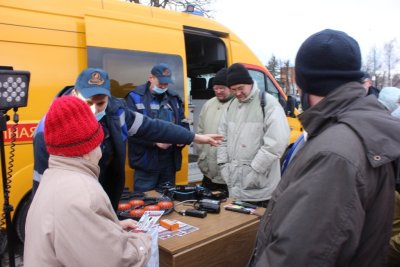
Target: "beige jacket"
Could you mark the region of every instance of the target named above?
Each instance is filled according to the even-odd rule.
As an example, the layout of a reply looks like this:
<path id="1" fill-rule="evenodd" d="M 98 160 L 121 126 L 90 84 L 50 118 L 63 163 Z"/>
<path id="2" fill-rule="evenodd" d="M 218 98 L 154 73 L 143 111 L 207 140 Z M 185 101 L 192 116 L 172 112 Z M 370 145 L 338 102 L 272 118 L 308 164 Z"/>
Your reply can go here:
<path id="1" fill-rule="evenodd" d="M 274 97 L 267 93 L 265 95 L 266 98 L 265 115 L 264 119 L 261 108 L 259 96 L 259 90 L 255 83 L 249 96 L 241 104 L 236 98 L 232 101 L 227 110 L 222 117 L 219 126 L 218 133 L 224 135 L 225 139 L 217 149 L 217 161 L 221 166 L 221 175 L 228 186 L 230 197 L 244 201 L 261 201 L 270 199 L 272 193 L 281 179 L 280 166 L 280 159 L 286 148 L 288 146 L 290 131 L 285 113 L 282 107 Z"/>
<path id="2" fill-rule="evenodd" d="M 204 134 L 217 133 L 218 127 L 222 114 L 224 113 L 230 102 L 231 101 L 224 102 L 220 102 L 215 96 L 213 98 L 207 101 L 203 106 L 199 116 L 199 123 L 197 129 L 197 134 Z M 221 184 L 225 184 L 225 182 L 221 176 L 219 172 L 219 168 L 217 164 L 217 148 L 209 145 L 197 145 L 197 150 L 199 157 L 198 162 L 198 166 L 202 172 L 206 177 L 210 178 L 213 183 Z"/>
<path id="3" fill-rule="evenodd" d="M 39 188 L 34 198 L 29 210 L 26 223 L 26 232 L 24 252 L 24 267 L 53 267 L 64 266 L 77 267 L 81 266 L 90 267 L 94 266 L 101 267 L 143 266 L 147 262 L 150 255 L 150 236 L 143 234 L 137 234 L 123 230 L 113 210 L 108 197 L 98 182 L 99 167 L 80 157 L 70 158 L 50 155 L 49 168 L 45 171 Z"/>

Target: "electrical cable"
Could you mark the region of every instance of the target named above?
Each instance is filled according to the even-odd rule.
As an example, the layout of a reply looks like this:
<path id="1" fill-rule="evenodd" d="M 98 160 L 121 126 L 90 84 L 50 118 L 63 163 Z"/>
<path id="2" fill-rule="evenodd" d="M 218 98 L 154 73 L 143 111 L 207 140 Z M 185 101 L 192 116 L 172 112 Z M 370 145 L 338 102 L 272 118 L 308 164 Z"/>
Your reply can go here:
<path id="1" fill-rule="evenodd" d="M 7 169 L 6 182 L 5 186 L 4 195 L 8 198 L 9 192 L 10 194 L 11 185 L 11 181 L 14 164 L 16 135 L 19 119 L 19 115 L 17 114 L 18 108 L 16 107 L 12 109 L 14 110 L 14 112 L 13 119 L 14 123 L 11 128 L 9 160 Z M 5 215 L 7 214 L 3 213 L 1 218 L 0 221 L 0 229 L 5 230 L 6 220 Z"/>
<path id="2" fill-rule="evenodd" d="M 173 208 L 174 211 L 179 214 L 182 215 L 184 214 L 184 210 L 176 210 L 176 206 L 181 205 L 185 205 L 187 203 L 194 203 L 190 206 L 193 206 L 194 208 L 194 206 L 197 201 L 198 200 L 193 199 L 191 200 L 186 200 L 176 203 Z"/>

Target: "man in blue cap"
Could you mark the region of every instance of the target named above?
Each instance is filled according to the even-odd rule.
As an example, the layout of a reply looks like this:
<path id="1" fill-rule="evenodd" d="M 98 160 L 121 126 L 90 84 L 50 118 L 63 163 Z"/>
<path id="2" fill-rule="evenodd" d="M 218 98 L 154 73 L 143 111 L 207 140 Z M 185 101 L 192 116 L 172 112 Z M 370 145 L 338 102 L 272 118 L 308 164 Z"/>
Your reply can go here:
<path id="1" fill-rule="evenodd" d="M 166 184 L 175 185 L 175 180 L 176 172 L 181 169 L 182 156 L 181 151 L 185 145 L 166 143 L 145 141 L 134 136 L 129 138 L 128 145 L 128 156 L 130 166 L 135 169 L 134 178 L 134 191 L 143 192 L 159 188 Z M 167 86 L 173 83 L 171 68 L 166 63 L 159 63 L 153 67 L 146 83 L 137 87 L 127 95 L 126 100 L 129 108 L 146 116 L 163 120 L 173 123 L 189 130 L 189 124 L 184 115 L 184 109 L 183 102 L 178 94 Z"/>
<path id="2" fill-rule="evenodd" d="M 78 77 L 74 86 L 68 86 L 59 92 L 56 97 L 61 97 L 65 95 L 72 95 L 82 99 L 89 105 L 96 118 L 103 127 L 104 135 L 104 139 L 101 145 L 102 156 L 99 162 L 100 171 L 99 180 L 105 191 L 109 197 L 114 209 L 117 210 L 118 203 L 122 194 L 125 183 L 125 170 L 126 142 L 129 136 L 135 136 L 144 142 L 154 142 L 188 144 L 192 142 L 201 143 L 208 143 L 216 145 L 219 142 L 213 138 L 213 135 L 196 135 L 188 130 L 170 123 L 159 120 L 153 120 L 141 114 L 127 109 L 123 100 L 111 96 L 110 89 L 110 80 L 107 72 L 102 69 L 88 68 L 83 71 Z M 34 134 L 34 161 L 33 194 L 35 193 L 44 172 L 48 167 L 48 160 L 49 156 L 44 141 L 44 117 L 39 123 Z"/>

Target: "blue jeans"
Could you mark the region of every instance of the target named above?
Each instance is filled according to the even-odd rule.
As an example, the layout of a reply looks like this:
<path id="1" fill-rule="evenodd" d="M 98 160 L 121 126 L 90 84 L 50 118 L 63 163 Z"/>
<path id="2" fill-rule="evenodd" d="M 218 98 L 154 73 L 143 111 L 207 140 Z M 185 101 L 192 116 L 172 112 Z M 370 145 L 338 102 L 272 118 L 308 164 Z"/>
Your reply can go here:
<path id="1" fill-rule="evenodd" d="M 166 166 L 160 169 L 160 171 L 151 171 L 149 172 L 141 170 L 135 170 L 134 177 L 134 192 L 144 192 L 156 189 L 157 188 L 168 182 L 175 187 L 175 177 L 176 173 L 175 170 L 175 166 Z"/>

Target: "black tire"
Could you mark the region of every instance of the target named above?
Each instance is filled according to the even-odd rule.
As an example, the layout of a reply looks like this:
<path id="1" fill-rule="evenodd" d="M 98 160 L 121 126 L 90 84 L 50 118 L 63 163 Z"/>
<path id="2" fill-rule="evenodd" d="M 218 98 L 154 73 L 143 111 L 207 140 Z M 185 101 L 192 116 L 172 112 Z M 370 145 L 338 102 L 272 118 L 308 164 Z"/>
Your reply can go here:
<path id="1" fill-rule="evenodd" d="M 4 230 L 0 230 L 0 255 L 1 255 L 0 259 L 2 259 L 5 254 L 6 250 L 8 245 L 7 234 L 5 230 L 4 228 Z M 1 267 L 1 262 L 0 265 Z"/>
<path id="2" fill-rule="evenodd" d="M 25 235 L 25 226 L 27 214 L 31 203 L 31 194 L 29 194 L 24 197 L 19 206 L 17 211 L 15 220 L 14 221 L 14 225 L 16 233 L 17 236 L 22 243 L 24 243 Z"/>

